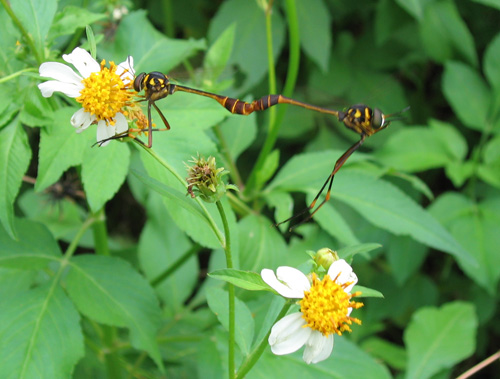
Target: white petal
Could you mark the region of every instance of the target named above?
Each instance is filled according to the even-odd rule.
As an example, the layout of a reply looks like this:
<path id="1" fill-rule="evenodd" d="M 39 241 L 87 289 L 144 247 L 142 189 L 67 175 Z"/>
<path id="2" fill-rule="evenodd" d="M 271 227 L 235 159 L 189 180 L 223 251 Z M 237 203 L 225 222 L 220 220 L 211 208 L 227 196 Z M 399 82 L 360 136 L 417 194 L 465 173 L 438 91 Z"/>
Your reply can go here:
<path id="1" fill-rule="evenodd" d="M 71 68 L 64 64 L 57 62 L 45 62 L 40 65 L 39 70 L 40 76 L 52 78 L 65 83 L 69 83 L 79 85 L 83 88 L 83 84 L 81 82 L 83 78 L 76 74 Z"/>
<path id="2" fill-rule="evenodd" d="M 97 129 L 97 142 L 99 142 L 109 138 L 115 135 L 115 126 L 110 124 L 107 124 L 105 120 L 101 120 L 98 122 Z M 107 141 L 100 144 L 98 145 L 100 146 L 106 146 L 111 141 Z"/>
<path id="3" fill-rule="evenodd" d="M 298 312 L 286 316 L 276 323 L 272 328 L 268 341 L 271 347 L 272 352 L 277 355 L 283 355 L 292 353 L 301 348 L 311 335 L 312 329 L 302 327 L 305 325 L 305 321 L 302 317 L 302 313 Z"/>
<path id="4" fill-rule="evenodd" d="M 310 284 L 306 276 L 300 271 L 294 268 L 285 266 L 278 267 L 276 275 L 272 270 L 264 269 L 261 272 L 261 276 L 264 281 L 281 295 L 288 298 L 303 298 L 304 292 L 310 289 Z"/>
<path id="5" fill-rule="evenodd" d="M 305 344 L 305 349 L 303 355 L 303 359 L 307 364 L 313 363 L 317 363 L 324 360 L 330 356 L 333 349 L 334 335 L 330 335 L 327 337 L 323 336 L 321 332 L 313 330 L 310 337 Z"/>
<path id="6" fill-rule="evenodd" d="M 345 261 L 345 260 L 341 259 L 334 262 L 330 267 L 328 271 L 328 274 L 333 281 L 338 276 L 336 282 L 339 284 L 344 284 L 348 282 L 352 284 L 345 288 L 345 292 L 350 292 L 353 287 L 358 281 L 358 279 L 351 266 Z"/>
<path id="7" fill-rule="evenodd" d="M 121 77 L 125 84 L 127 84 L 130 82 L 134 81 L 135 77 L 135 71 L 133 67 L 134 61 L 132 56 L 128 56 L 127 60 L 119 64 L 116 71 L 117 75 L 121 76 Z"/>
<path id="8" fill-rule="evenodd" d="M 128 131 L 128 123 L 126 117 L 121 113 L 117 113 L 114 118 L 115 120 L 115 134 L 122 134 Z"/>
<path id="9" fill-rule="evenodd" d="M 87 112 L 82 108 L 73 114 L 73 115 L 71 119 L 71 123 L 76 129 L 77 127 L 77 133 L 81 132 L 89 126 L 95 119 L 95 115 L 92 115 L 88 112 Z"/>
<path id="10" fill-rule="evenodd" d="M 100 66 L 98 62 L 85 50 L 78 47 L 73 50 L 73 52 L 67 55 L 65 54 L 62 56 L 65 61 L 72 64 L 78 70 L 81 75 L 85 78 L 89 77 L 91 73 L 100 71 Z"/>
<path id="11" fill-rule="evenodd" d="M 44 97 L 48 97 L 52 96 L 53 92 L 61 92 L 67 96 L 73 98 L 80 97 L 80 92 L 83 88 L 83 85 L 79 85 L 79 86 L 75 84 L 65 83 L 55 80 L 51 80 L 38 84 L 38 87 Z"/>

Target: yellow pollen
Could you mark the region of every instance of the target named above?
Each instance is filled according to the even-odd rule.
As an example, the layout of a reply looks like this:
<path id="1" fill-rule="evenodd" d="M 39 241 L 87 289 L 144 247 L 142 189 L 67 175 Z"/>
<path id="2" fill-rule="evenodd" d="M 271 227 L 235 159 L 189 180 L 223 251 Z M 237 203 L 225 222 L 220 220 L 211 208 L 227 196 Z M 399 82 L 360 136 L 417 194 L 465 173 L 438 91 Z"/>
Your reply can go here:
<path id="1" fill-rule="evenodd" d="M 132 83 L 125 84 L 122 79 L 116 72 L 117 66 L 111 61 L 109 69 L 105 66 L 105 59 L 101 63 L 101 70 L 93 73 L 88 77 L 82 80 L 84 87 L 80 92 L 80 96 L 76 99 L 86 111 L 96 116 L 97 121 L 106 120 L 108 124 L 114 125 L 115 121 L 114 118 L 117 113 L 122 112 L 124 107 L 130 104 L 130 99 L 134 96 L 135 91 L 131 90 Z"/>
<path id="2" fill-rule="evenodd" d="M 304 327 L 309 327 L 320 332 L 326 337 L 330 334 L 335 333 L 340 335 L 345 331 L 351 332 L 350 326 L 352 323 L 361 324 L 361 320 L 348 316 L 348 308 L 358 309 L 364 305 L 362 303 L 351 301 L 353 297 L 360 295 L 360 291 L 349 295 L 345 290 L 351 283 L 340 284 L 336 283 L 337 277 L 333 281 L 328 274 L 321 281 L 313 272 L 312 283 L 310 290 L 305 292 L 304 297 L 300 302 L 302 316 L 307 323 Z"/>

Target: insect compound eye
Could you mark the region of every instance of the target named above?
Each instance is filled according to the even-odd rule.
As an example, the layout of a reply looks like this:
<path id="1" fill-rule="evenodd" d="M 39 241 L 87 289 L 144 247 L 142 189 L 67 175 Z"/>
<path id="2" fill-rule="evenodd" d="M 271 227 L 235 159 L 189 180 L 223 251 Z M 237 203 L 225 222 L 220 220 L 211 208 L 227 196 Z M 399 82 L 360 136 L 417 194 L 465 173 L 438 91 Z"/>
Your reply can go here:
<path id="1" fill-rule="evenodd" d="M 377 108 L 375 108 L 373 109 L 372 118 L 372 126 L 376 129 L 378 129 L 384 126 L 385 122 L 385 117 L 381 110 Z"/>
<path id="2" fill-rule="evenodd" d="M 136 92 L 140 92 L 143 88 L 143 80 L 146 75 L 143 71 L 143 73 L 141 73 L 135 78 L 134 83 L 134 89 Z"/>

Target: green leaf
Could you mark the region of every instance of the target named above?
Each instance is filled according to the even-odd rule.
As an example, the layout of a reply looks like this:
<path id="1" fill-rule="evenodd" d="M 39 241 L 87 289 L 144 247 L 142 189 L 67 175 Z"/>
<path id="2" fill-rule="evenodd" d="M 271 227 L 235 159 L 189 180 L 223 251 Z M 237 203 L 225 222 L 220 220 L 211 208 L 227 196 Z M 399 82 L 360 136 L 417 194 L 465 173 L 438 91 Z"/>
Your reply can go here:
<path id="1" fill-rule="evenodd" d="M 36 47 L 41 53 L 45 47 L 45 40 L 50 28 L 57 9 L 57 0 L 27 0 L 25 1 L 13 1 L 10 5 L 20 22 L 33 39 Z"/>
<path id="2" fill-rule="evenodd" d="M 404 338 L 408 353 L 408 365 L 407 378 L 416 378 L 423 379 L 431 377 L 443 369 L 450 368 L 474 352 L 477 324 L 477 320 L 474 308 L 472 304 L 458 301 L 446 304 L 440 308 L 422 308 L 413 315 L 411 323 L 405 331 Z"/>
<path id="3" fill-rule="evenodd" d="M 232 64 L 237 64 L 246 75 L 246 79 L 242 87 L 246 89 L 251 87 L 263 79 L 268 70 L 266 35 L 265 11 L 259 7 L 256 1 L 238 0 L 231 0 L 223 3 L 218 9 L 216 14 L 211 21 L 208 33 L 208 38 L 211 43 L 217 39 L 226 29 L 228 25 L 236 24 L 236 29 L 235 34 L 237 37 L 237 42 L 234 46 L 229 63 Z M 276 60 L 283 47 L 285 26 L 279 12 L 271 12 L 273 58 Z"/>
<path id="4" fill-rule="evenodd" d="M 499 10 L 500 10 L 500 1 L 498 0 L 472 0 L 478 3 L 483 4 L 490 7 L 495 8 Z"/>
<path id="5" fill-rule="evenodd" d="M 235 340 L 244 356 L 249 354 L 254 334 L 254 321 L 251 313 L 246 304 L 237 298 L 235 298 Z M 216 315 L 220 322 L 227 331 L 229 328 L 228 293 L 222 289 L 213 287 L 207 291 L 207 298 L 208 304 L 213 313 Z"/>
<path id="6" fill-rule="evenodd" d="M 74 200 L 69 198 L 57 199 L 50 193 L 42 193 L 38 194 L 31 190 L 27 190 L 19 197 L 18 204 L 25 216 L 31 220 L 44 224 L 50 231 L 55 239 L 59 239 L 75 235 L 82 225 L 83 211 Z"/>
<path id="7" fill-rule="evenodd" d="M 58 180 L 65 171 L 70 167 L 81 164 L 85 150 L 89 150 L 92 138 L 91 134 L 96 130 L 89 131 L 85 134 L 78 134 L 70 123 L 70 119 L 77 109 L 68 107 L 58 109 L 54 114 L 52 121 L 49 125 L 41 129 L 38 175 L 35 187 L 37 192 L 42 191 Z M 95 153 L 98 149 L 92 149 Z"/>
<path id="8" fill-rule="evenodd" d="M 395 280 L 400 287 L 414 274 L 418 272 L 427 256 L 428 249 L 423 245 L 405 236 L 392 236 L 389 243 L 387 245 L 387 257 Z"/>
<path id="9" fill-rule="evenodd" d="M 380 298 L 384 298 L 384 295 L 380 292 L 374 289 L 373 289 L 358 285 L 355 285 L 351 291 L 351 293 L 353 293 L 359 291 L 362 293 L 360 295 L 355 297 L 364 298 L 371 297 Z"/>
<path id="10" fill-rule="evenodd" d="M 360 215 L 378 227 L 385 229 L 397 235 L 409 235 L 416 240 L 427 245 L 449 253 L 464 261 L 474 265 L 475 261 L 471 256 L 436 220 L 409 197 L 395 186 L 385 181 L 366 174 L 344 168 L 336 175 L 332 191 L 332 197 L 349 205 L 358 211 Z M 296 155 L 286 164 L 270 184 L 268 190 L 276 188 L 281 190 L 309 192 L 314 193 L 323 185 L 324 172 L 329 173 L 332 159 L 329 152 Z"/>
<path id="11" fill-rule="evenodd" d="M 453 1 L 448 1 L 436 1 L 428 3 L 425 7 L 423 21 L 419 23 L 422 42 L 428 54 L 435 60 L 444 64 L 448 60 L 460 58 L 464 60 L 472 66 L 477 67 L 478 61 L 474 44 L 474 40 L 464 21 L 461 17 Z"/>
<path id="12" fill-rule="evenodd" d="M 423 18 L 424 10 L 427 5 L 427 4 L 431 3 L 436 0 L 421 0 L 417 1 L 413 0 L 396 0 L 397 3 L 409 13 L 421 22 L 422 18 Z"/>
<path id="13" fill-rule="evenodd" d="M 392 377 L 388 369 L 381 363 L 343 336 L 335 336 L 333 352 L 329 358 L 317 364 L 309 365 L 302 360 L 303 348 L 297 352 L 289 355 L 277 357 L 272 354 L 269 350 L 263 355 L 252 371 L 254 377 L 264 377 L 269 376 L 269 373 L 279 373 L 279 378 L 330 378 L 334 375 L 335 378 L 359 378 L 382 379 L 388 379 Z"/>
<path id="14" fill-rule="evenodd" d="M 265 194 L 265 199 L 269 207 L 275 208 L 275 213 L 274 215 L 277 222 L 287 219 L 292 216 L 293 206 L 293 199 L 291 195 L 287 192 L 277 191 L 273 191 Z M 287 223 L 281 224 L 277 227 L 283 232 L 288 229 Z"/>
<path id="15" fill-rule="evenodd" d="M 79 311 L 91 319 L 104 324 L 120 327 L 127 327 L 130 331 L 131 344 L 136 348 L 147 351 L 159 367 L 163 366 L 156 338 L 156 334 L 160 326 L 161 320 L 161 311 L 154 292 L 145 279 L 141 276 L 126 262 L 120 259 L 112 257 L 89 255 L 80 255 L 71 259 L 69 271 L 66 280 L 68 294 L 75 303 Z"/>
<path id="16" fill-rule="evenodd" d="M 391 367 L 400 370 L 406 370 L 406 364 L 407 356 L 404 348 L 396 344 L 377 337 L 370 337 L 362 342 L 361 347 L 363 350 L 371 354 L 375 358 L 377 358 Z"/>
<path id="17" fill-rule="evenodd" d="M 206 70 L 210 72 L 210 76 L 214 81 L 218 78 L 225 68 L 231 54 L 235 37 L 235 33 L 236 25 L 233 23 L 227 27 L 225 31 L 215 40 L 208 50 L 205 56 L 203 66 Z"/>
<path id="18" fill-rule="evenodd" d="M 71 377 L 75 365 L 84 355 L 84 346 L 79 314 L 58 284 L 48 284 L 22 292 L 13 293 L 0 299 L 0 353 L 0 366 L 4 375 L 19 378 L 64 378 Z"/>
<path id="19" fill-rule="evenodd" d="M 254 291 L 260 291 L 264 290 L 271 291 L 268 285 L 264 282 L 259 274 L 254 272 L 238 270 L 234 269 L 220 269 L 222 270 L 217 270 L 210 273 L 208 275 L 216 279 L 223 280 L 236 286 L 247 290 Z"/>
<path id="20" fill-rule="evenodd" d="M 125 180 L 128 170 L 130 158 L 130 150 L 126 144 L 113 141 L 108 146 L 91 149 L 86 149 L 82 165 L 82 180 L 89 205 L 93 212 L 96 212 L 104 206 L 106 202 L 114 196 Z"/>
<path id="21" fill-rule="evenodd" d="M 437 199 L 430 208 L 430 212 L 448 228 L 453 236 L 468 250 L 479 264 L 474 266 L 460 257 L 458 263 L 471 279 L 477 283 L 489 293 L 493 294 L 500 278 L 500 258 L 497 252 L 500 241 L 500 235 L 495 231 L 500 223 L 500 197 L 487 199 L 479 204 L 458 193 L 446 193 Z"/>
<path id="22" fill-rule="evenodd" d="M 477 72 L 465 64 L 458 62 L 449 61 L 445 65 L 442 86 L 444 94 L 457 116 L 463 124 L 474 130 L 484 130 L 487 124 L 487 120 L 488 110 L 490 105 L 491 93 L 485 82 Z"/>
<path id="23" fill-rule="evenodd" d="M 433 120 L 429 127 L 413 127 L 409 129 L 400 129 L 393 132 L 383 146 L 375 152 L 376 157 L 389 167 L 393 167 L 397 170 L 403 170 L 407 172 L 416 172 L 444 166 L 452 162 L 463 159 L 467 151 L 467 145 L 461 134 L 451 125 Z"/>
<path id="24" fill-rule="evenodd" d="M 487 48 L 484 55 L 484 71 L 487 78 L 491 86 L 498 89 L 500 86 L 500 34 L 497 34 L 495 38 L 490 43 Z M 500 7 L 500 0 L 498 3 Z"/>
<path id="25" fill-rule="evenodd" d="M 331 29 L 330 24 L 331 22 L 330 13 L 322 0 L 310 0 L 305 2 L 300 1 L 296 3 L 301 47 L 308 56 L 320 67 L 323 72 L 327 72 L 332 42 L 331 39 Z"/>
<path id="26" fill-rule="evenodd" d="M 256 138 L 257 133 L 256 114 L 252 114 L 246 117 L 242 117 L 239 115 L 234 115 L 229 117 L 221 123 L 220 128 L 222 136 L 220 140 L 221 145 L 225 147 L 225 149 L 233 161 L 236 161 L 242 152 L 248 148 Z"/>
<path id="27" fill-rule="evenodd" d="M 2 179 L 0 182 L 0 219 L 1 223 L 11 237 L 15 238 L 16 232 L 14 226 L 14 210 L 13 205 L 21 185 L 23 176 L 27 170 L 31 157 L 31 151 L 29 147 L 26 135 L 18 118 L 16 118 L 0 130 L 0 176 Z"/>
<path id="28" fill-rule="evenodd" d="M 4 299 L 15 294 L 29 290 L 33 285 L 37 274 L 37 270 L 16 269 L 4 268 L 0 268 L 0 299 Z"/>
<path id="29" fill-rule="evenodd" d="M 287 248 L 282 236 L 269 220 L 264 217 L 251 214 L 240 220 L 238 224 L 240 247 L 240 268 L 244 270 L 253 271 L 259 271 L 263 268 L 275 269 L 286 261 L 286 256 Z"/>
<path id="30" fill-rule="evenodd" d="M 322 207 L 320 212 L 317 212 L 314 216 L 314 218 L 321 227 L 330 235 L 343 244 L 348 245 L 354 245 L 360 243 L 353 230 L 347 222 L 331 203 L 325 203 Z M 311 204 L 315 195 L 309 193 L 306 198 L 307 200 L 307 204 Z"/>
<path id="31" fill-rule="evenodd" d="M 279 164 L 280 151 L 278 149 L 274 149 L 270 154 L 266 156 L 264 163 L 261 169 L 256 176 L 256 185 L 259 189 L 264 183 L 266 183 L 268 179 L 272 177 L 278 168 Z"/>
<path id="32" fill-rule="evenodd" d="M 16 219 L 15 224 L 18 234 L 18 239 L 13 239 L 4 229 L 0 227 L 0 265 L 4 267 L 27 269 L 37 269 L 44 268 L 50 263 L 61 258 L 62 253 L 55 239 L 45 226 L 39 223 L 24 219 Z"/>
<path id="33" fill-rule="evenodd" d="M 196 252 L 198 250 L 192 250 L 192 245 L 187 235 L 180 230 L 170 218 L 160 196 L 151 193 L 147 201 L 148 220 L 142 231 L 139 242 L 138 251 L 140 265 L 146 276 L 151 282 L 167 270 L 172 269 L 172 265 L 188 251 Z M 164 307 L 174 312 L 182 309 L 186 301 L 192 294 L 197 283 L 198 273 L 198 261 L 195 254 L 183 259 L 181 265 L 159 284 L 155 286 L 155 290 L 163 301 Z"/>
<path id="34" fill-rule="evenodd" d="M 130 55 L 134 57 L 134 67 L 136 72 L 145 72 L 158 71 L 167 73 L 168 71 L 177 66 L 200 50 L 205 49 L 205 40 L 183 40 L 169 39 L 155 29 L 146 16 L 146 10 L 138 10 L 131 13 L 122 19 L 117 30 L 112 42 L 104 43 L 99 46 L 99 55 L 104 57 L 108 60 L 123 61 Z"/>
<path id="35" fill-rule="evenodd" d="M 477 169 L 477 173 L 479 177 L 487 183 L 500 189 L 500 136 L 497 136 L 492 139 L 484 146 L 483 153 L 483 161 Z"/>
<path id="36" fill-rule="evenodd" d="M 356 245 L 350 246 L 345 247 L 338 250 L 337 252 L 340 258 L 344 259 L 350 262 L 356 254 L 360 254 L 364 256 L 364 257 L 368 257 L 368 253 L 372 251 L 376 250 L 382 247 L 382 245 L 375 243 L 366 243 L 362 244 L 358 243 Z"/>
<path id="37" fill-rule="evenodd" d="M 55 38 L 66 35 L 71 35 L 78 29 L 83 28 L 87 25 L 93 24 L 94 22 L 105 19 L 106 15 L 103 13 L 99 14 L 90 12 L 84 8 L 68 5 L 63 8 L 61 12 L 57 14 L 50 28 L 48 39 L 49 42 L 53 41 Z"/>

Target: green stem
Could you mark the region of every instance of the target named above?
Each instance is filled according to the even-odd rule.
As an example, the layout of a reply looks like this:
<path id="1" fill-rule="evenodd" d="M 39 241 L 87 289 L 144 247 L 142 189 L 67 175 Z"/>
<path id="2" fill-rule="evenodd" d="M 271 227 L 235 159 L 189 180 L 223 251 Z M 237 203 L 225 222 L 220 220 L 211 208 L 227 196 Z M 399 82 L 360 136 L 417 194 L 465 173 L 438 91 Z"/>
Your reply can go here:
<path id="1" fill-rule="evenodd" d="M 268 339 L 271 332 L 271 329 L 264 337 L 261 341 L 254 349 L 246 358 L 245 360 L 239 368 L 237 372 L 236 378 L 243 378 L 250 370 L 255 364 L 258 360 L 264 351 L 267 346 Z M 282 309 L 279 314 L 275 320 L 274 324 L 285 316 L 293 302 L 287 301 L 284 305 Z"/>
<path id="2" fill-rule="evenodd" d="M 234 360 L 235 352 L 235 292 L 234 285 L 228 283 L 229 311 L 229 331 L 228 354 L 228 364 L 229 378 L 235 378 L 235 358 Z M 216 204 L 223 223 L 225 236 L 226 239 L 224 247 L 226 258 L 226 262 L 227 268 L 233 268 L 230 233 L 226 215 L 221 202 L 217 200 Z"/>
<path id="3" fill-rule="evenodd" d="M 172 1 L 170 0 L 163 0 L 162 3 L 162 9 L 164 17 L 165 23 L 165 30 L 164 30 L 167 37 L 172 38 L 174 37 L 174 22 L 172 6 Z"/>
<path id="4" fill-rule="evenodd" d="M 201 245 L 195 244 L 180 257 L 170 266 L 166 270 L 151 281 L 151 286 L 156 287 L 159 285 L 169 276 L 185 263 L 189 257 L 197 253 L 201 250 Z"/>
<path id="5" fill-rule="evenodd" d="M 108 242 L 108 236 L 106 224 L 106 219 L 104 211 L 104 208 L 102 208 L 94 214 L 95 222 L 93 225 L 93 232 L 95 249 L 97 255 L 102 255 L 109 256 L 110 254 Z"/>
<path id="6" fill-rule="evenodd" d="M 44 57 L 36 47 L 34 41 L 32 37 L 24 27 L 20 21 L 12 10 L 7 0 L 0 0 L 0 2 L 4 7 L 8 14 L 27 42 L 31 49 L 39 65 L 44 61 Z"/>
<path id="7" fill-rule="evenodd" d="M 135 139 L 132 141 L 135 142 L 136 146 L 140 147 L 148 153 L 155 159 L 173 175 L 183 186 L 187 188 L 187 184 L 184 178 L 183 178 L 165 161 L 153 150 L 149 148 Z M 198 196 L 194 200 L 196 201 L 204 213 L 211 227 L 222 246 L 226 245 L 225 244 L 224 237 L 218 227 L 211 215 L 206 208 L 202 200 Z"/>
<path id="8" fill-rule="evenodd" d="M 288 97 L 292 97 L 298 74 L 300 59 L 300 44 L 298 22 L 295 0 L 286 0 L 287 18 L 289 29 L 289 65 L 283 95 Z M 256 163 L 250 175 L 245 189 L 248 195 L 255 194 L 262 187 L 263 183 L 257 183 L 257 174 L 261 171 L 265 161 L 273 149 L 278 136 L 282 121 L 287 107 L 282 104 L 274 121 L 269 124 L 269 131 L 263 146 L 260 152 Z M 270 84 L 274 75 L 274 63 L 273 70 L 269 72 L 270 78 Z M 269 56 L 269 47 L 268 49 L 268 62 L 272 62 L 272 52 Z M 275 93 L 277 89 L 270 88 L 270 93 Z M 271 40 L 268 35 L 268 47 Z M 270 23 L 270 16 L 268 22 Z"/>
<path id="9" fill-rule="evenodd" d="M 19 76 L 26 72 L 38 72 L 38 69 L 36 68 L 28 68 L 21 70 L 14 73 L 10 75 L 0 78 L 0 84 L 6 82 Z"/>

